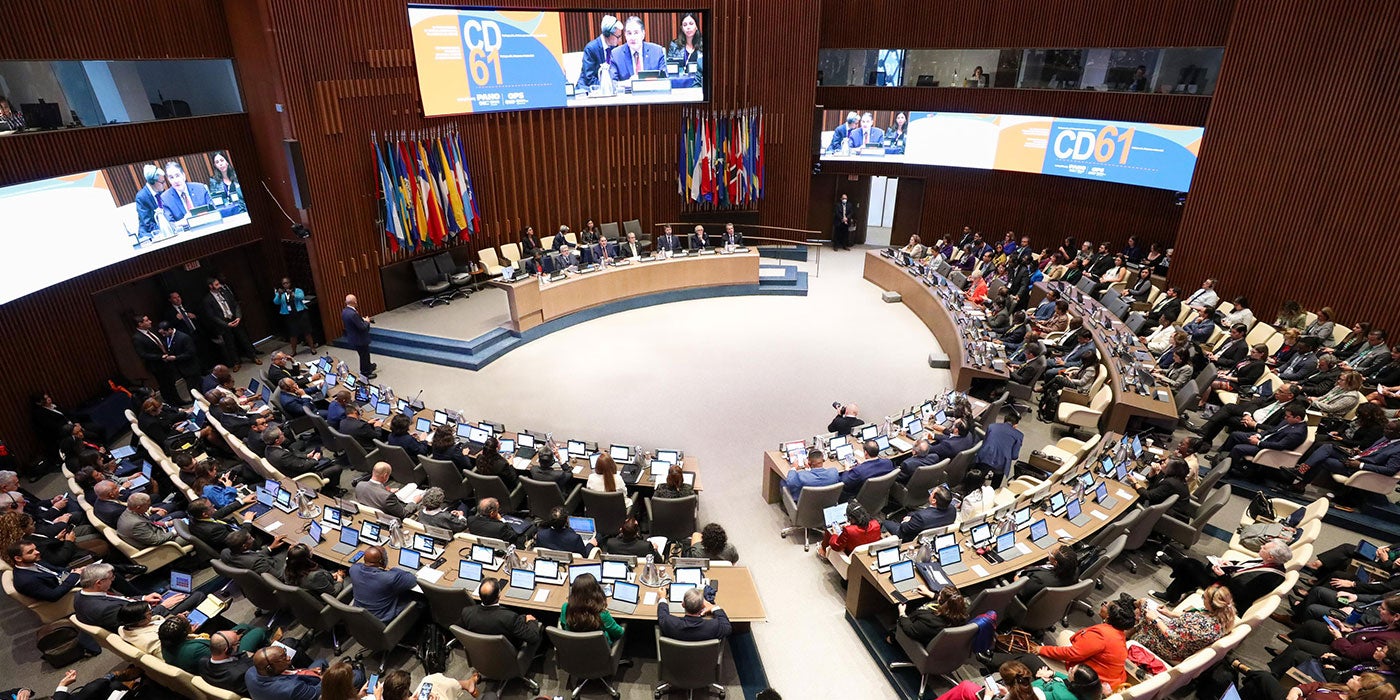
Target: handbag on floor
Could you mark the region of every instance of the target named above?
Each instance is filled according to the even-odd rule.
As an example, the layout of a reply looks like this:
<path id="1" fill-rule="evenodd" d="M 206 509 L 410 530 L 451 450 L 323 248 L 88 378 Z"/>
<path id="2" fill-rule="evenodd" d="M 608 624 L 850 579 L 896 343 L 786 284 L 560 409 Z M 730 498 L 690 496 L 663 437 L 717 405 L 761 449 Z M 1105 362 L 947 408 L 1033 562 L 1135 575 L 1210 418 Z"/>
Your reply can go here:
<path id="1" fill-rule="evenodd" d="M 1033 648 L 1038 645 L 1030 633 L 1019 629 L 1014 629 L 1006 633 L 997 634 L 995 648 L 997 652 L 1014 653 L 1019 654 L 1030 653 Z"/>

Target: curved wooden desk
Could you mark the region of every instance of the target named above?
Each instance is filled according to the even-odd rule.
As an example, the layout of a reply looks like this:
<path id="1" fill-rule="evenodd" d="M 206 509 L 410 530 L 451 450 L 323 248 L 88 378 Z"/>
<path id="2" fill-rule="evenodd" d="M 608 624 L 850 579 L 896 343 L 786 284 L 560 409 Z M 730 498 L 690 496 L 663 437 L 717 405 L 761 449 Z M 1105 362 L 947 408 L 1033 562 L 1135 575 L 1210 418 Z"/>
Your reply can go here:
<path id="1" fill-rule="evenodd" d="M 542 285 L 533 278 L 512 282 L 495 281 L 491 284 L 505 290 L 509 301 L 512 329 L 519 332 L 582 310 L 623 299 L 699 287 L 742 285 L 757 285 L 759 281 L 759 255 L 755 250 L 745 253 L 717 254 L 632 263 L 581 274 L 570 274 L 567 279 Z"/>
<path id="2" fill-rule="evenodd" d="M 955 389 L 966 392 L 975 378 L 1006 380 L 1010 376 L 1006 370 L 998 371 L 992 366 L 976 366 L 969 361 L 964 350 L 964 330 L 931 289 L 905 268 L 875 251 L 868 251 L 864 265 L 864 278 L 885 290 L 898 292 L 902 296 L 903 303 L 915 313 L 933 333 L 941 348 L 948 356 Z"/>
<path id="3" fill-rule="evenodd" d="M 766 613 L 749 570 L 744 567 L 711 566 L 705 573 L 706 577 L 720 582 L 715 600 L 734 622 L 764 621 Z M 471 544 L 477 540 L 469 534 L 458 533 L 448 542 L 437 541 L 434 556 L 423 555 L 417 578 L 450 587 L 456 579 L 460 561 L 470 555 Z M 304 537 L 303 529 L 310 521 L 274 508 L 254 521 L 254 527 L 271 535 L 283 534 L 292 544 Z M 562 584 L 539 583 L 535 592 L 548 591 L 544 600 L 503 598 L 501 603 L 510 607 L 555 614 L 567 599 L 569 586 L 567 580 Z M 656 603 L 646 604 L 645 596 L 656 592 L 658 602 L 668 593 L 664 588 L 653 588 L 635 581 L 642 589 L 636 611 L 631 614 L 612 613 L 619 620 L 656 620 Z M 338 531 L 326 529 L 322 542 L 311 550 L 314 555 L 340 567 L 348 567 L 351 557 L 332 550 L 338 539 Z M 399 549 L 384 544 L 390 568 L 398 563 Z M 338 500 L 318 494 L 314 501 L 319 506 L 337 506 Z M 519 554 L 528 566 L 532 566 L 536 556 L 533 552 L 521 550 Z M 484 576 L 509 577 L 509 571 L 483 571 Z M 365 518 L 368 510 L 354 516 L 355 528 Z M 575 557 L 575 563 L 596 563 L 600 561 Z M 633 575 L 639 578 L 644 565 L 640 561 Z M 417 531 L 410 526 L 404 526 L 405 536 Z M 662 565 L 662 572 L 669 576 L 671 567 Z M 442 575 L 433 574 L 424 574 L 431 569 Z M 440 558 L 441 563 L 433 567 L 433 562 Z M 673 612 L 680 608 L 672 606 Z"/>

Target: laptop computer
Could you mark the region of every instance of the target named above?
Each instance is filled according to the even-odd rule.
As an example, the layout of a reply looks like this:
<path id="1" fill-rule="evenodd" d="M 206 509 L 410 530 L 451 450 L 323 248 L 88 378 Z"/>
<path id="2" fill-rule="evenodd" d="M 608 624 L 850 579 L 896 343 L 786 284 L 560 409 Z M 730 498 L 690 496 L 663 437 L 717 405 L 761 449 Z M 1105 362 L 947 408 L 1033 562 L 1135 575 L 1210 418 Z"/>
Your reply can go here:
<path id="1" fill-rule="evenodd" d="M 823 509 L 824 520 L 827 530 L 844 525 L 847 521 L 846 512 L 848 507 L 847 504 L 837 504 Z"/>
<path id="2" fill-rule="evenodd" d="M 674 567 L 672 579 L 675 583 L 699 586 L 704 584 L 704 574 L 703 569 L 696 567 Z"/>
<path id="3" fill-rule="evenodd" d="M 566 577 L 567 566 L 558 560 L 541 556 L 535 559 L 533 568 L 537 581 L 549 585 L 558 585 L 563 583 Z"/>
<path id="4" fill-rule="evenodd" d="M 961 547 L 955 543 L 954 544 L 937 550 L 937 555 L 939 563 L 945 574 L 950 575 L 965 572 L 969 569 L 962 562 Z"/>
<path id="5" fill-rule="evenodd" d="M 1031 523 L 1030 528 L 1030 535 L 1032 543 L 1044 550 L 1056 542 L 1056 538 L 1049 533 L 1048 524 L 1044 517 Z"/>
<path id="6" fill-rule="evenodd" d="M 475 594 L 483 578 L 483 569 L 480 563 L 466 559 L 460 560 L 456 579 L 452 583 L 450 587 L 464 589 Z"/>
<path id="7" fill-rule="evenodd" d="M 382 528 L 379 522 L 365 520 L 360 523 L 359 534 L 360 539 L 370 544 L 377 545 L 382 544 Z"/>
<path id="8" fill-rule="evenodd" d="M 300 539 L 300 543 L 304 544 L 309 547 L 313 548 L 320 544 L 323 538 L 323 530 L 320 522 L 313 520 L 309 522 L 308 534 Z"/>
<path id="9" fill-rule="evenodd" d="M 1090 520 L 1090 516 L 1082 511 L 1081 499 L 1075 498 L 1068 501 L 1067 505 L 1066 516 L 1070 523 L 1076 526 L 1081 527 L 1087 524 Z"/>
<path id="10" fill-rule="evenodd" d="M 632 446 L 612 444 L 609 447 L 609 455 L 616 464 L 632 464 L 635 460 L 635 453 Z"/>
<path id="11" fill-rule="evenodd" d="M 503 558 L 497 557 L 494 548 L 477 544 L 473 544 L 471 550 L 470 557 L 471 561 L 478 563 L 484 568 L 494 571 L 499 570 L 503 563 Z"/>
<path id="12" fill-rule="evenodd" d="M 1118 500 L 1110 496 L 1106 482 L 1099 482 L 1095 491 L 1095 500 L 1097 504 L 1106 509 L 1114 509 L 1118 504 Z"/>
<path id="13" fill-rule="evenodd" d="M 1003 562 L 1009 561 L 1015 559 L 1023 554 L 1022 550 L 1017 547 L 1016 542 L 1016 532 L 1007 532 L 998 536 L 996 540 L 996 554 L 1000 557 Z"/>
<path id="14" fill-rule="evenodd" d="M 516 448 L 515 453 L 516 457 L 528 460 L 533 458 L 537 454 L 536 445 L 536 439 L 534 435 L 523 431 L 516 434 Z"/>
<path id="15" fill-rule="evenodd" d="M 668 603 L 673 606 L 672 613 L 683 615 L 684 613 L 683 609 L 678 606 L 683 606 L 685 595 L 692 589 L 697 588 L 699 584 L 680 582 L 673 582 L 669 587 L 667 597 Z"/>
<path id="16" fill-rule="evenodd" d="M 275 494 L 260 487 L 256 490 L 256 502 L 248 507 L 246 512 L 250 512 L 254 514 L 254 521 L 274 508 Z"/>
<path id="17" fill-rule="evenodd" d="M 322 508 L 322 515 L 321 519 L 324 524 L 322 528 L 331 529 L 339 529 L 342 525 L 342 511 L 337 507 L 327 505 Z"/>
<path id="18" fill-rule="evenodd" d="M 413 533 L 412 544 L 412 549 L 424 555 L 432 556 L 436 550 L 436 541 L 434 537 L 428 534 L 422 533 Z"/>
<path id="19" fill-rule="evenodd" d="M 597 580 L 601 580 L 601 574 L 602 566 L 598 563 L 591 563 L 587 564 L 574 564 L 569 567 L 567 574 L 570 585 L 579 577 L 585 574 L 592 575 Z"/>
<path id="20" fill-rule="evenodd" d="M 898 546 L 890 546 L 875 552 L 876 562 L 876 569 L 882 573 L 888 571 L 893 564 L 900 560 L 900 554 Z"/>
<path id="21" fill-rule="evenodd" d="M 171 571 L 170 576 L 170 581 L 168 590 L 162 598 L 162 603 L 174 596 L 179 594 L 183 594 L 187 595 L 193 592 L 193 575 L 189 573 L 176 571 Z"/>
<path id="22" fill-rule="evenodd" d="M 332 547 L 332 551 L 344 555 L 350 555 L 359 547 L 359 531 L 353 528 L 345 527 L 340 530 L 338 544 Z"/>
<path id="23" fill-rule="evenodd" d="M 426 417 L 418 416 L 415 420 L 414 428 L 416 432 L 426 434 L 432 432 L 433 428 L 432 421 Z"/>
<path id="24" fill-rule="evenodd" d="M 388 402 L 380 402 L 375 405 L 375 412 L 377 416 L 386 417 L 390 415 L 392 407 Z"/>
<path id="25" fill-rule="evenodd" d="M 568 519 L 568 526 L 581 537 L 585 542 L 591 539 L 596 533 L 596 521 L 592 518 L 588 517 L 570 516 Z"/>
<path id="26" fill-rule="evenodd" d="M 536 584 L 536 573 L 530 569 L 517 568 L 511 570 L 508 587 L 504 593 L 504 597 L 520 599 L 529 599 L 533 596 Z"/>
<path id="27" fill-rule="evenodd" d="M 622 581 L 614 581 L 612 588 L 612 594 L 608 602 L 608 610 L 622 614 L 631 614 L 635 612 L 638 605 L 640 586 Z"/>
<path id="28" fill-rule="evenodd" d="M 601 581 L 627 581 L 631 572 L 630 567 L 624 561 L 603 561 L 601 564 Z"/>
<path id="29" fill-rule="evenodd" d="M 980 523 L 972 527 L 970 534 L 972 548 L 981 548 L 991 544 L 994 538 L 992 527 L 991 523 Z"/>
<path id="30" fill-rule="evenodd" d="M 676 464 L 681 462 L 682 458 L 682 452 L 678 450 L 662 450 L 658 449 L 655 454 L 655 459 L 659 461 L 667 462 L 671 464 Z"/>
<path id="31" fill-rule="evenodd" d="M 292 493 L 284 488 L 279 487 L 276 495 L 274 504 L 277 509 L 289 514 L 295 512 L 296 508 L 293 502 Z"/>
<path id="32" fill-rule="evenodd" d="M 1032 508 L 1027 506 L 1016 510 L 1013 514 L 1013 523 L 1015 531 L 1023 529 L 1029 525 Z"/>
<path id="33" fill-rule="evenodd" d="M 901 561 L 893 566 L 890 572 L 891 582 L 894 586 L 895 590 L 901 593 L 911 591 L 918 587 L 921 581 L 915 574 L 914 562 L 910 561 Z M 948 571 L 945 567 L 945 573 Z"/>
<path id="34" fill-rule="evenodd" d="M 854 446 L 847 441 L 843 441 L 836 444 L 834 449 L 835 455 L 835 460 L 849 467 L 854 466 L 856 462 Z"/>
<path id="35" fill-rule="evenodd" d="M 421 568 L 422 564 L 421 553 L 413 549 L 403 548 L 399 550 L 397 567 L 416 573 Z"/>
<path id="36" fill-rule="evenodd" d="M 579 459 L 587 457 L 587 450 L 585 441 L 575 440 L 566 440 L 566 455 L 568 459 Z"/>
<path id="37" fill-rule="evenodd" d="M 861 427 L 859 436 L 862 441 L 867 441 L 875 439 L 879 434 L 880 426 L 873 424 L 869 424 Z"/>
<path id="38" fill-rule="evenodd" d="M 1057 491 L 1050 496 L 1047 512 L 1051 515 L 1057 516 L 1063 513 L 1067 506 L 1067 500 L 1063 491 Z"/>
<path id="39" fill-rule="evenodd" d="M 877 435 L 874 439 L 876 443 L 879 454 L 893 454 L 899 451 L 893 447 L 887 435 Z"/>

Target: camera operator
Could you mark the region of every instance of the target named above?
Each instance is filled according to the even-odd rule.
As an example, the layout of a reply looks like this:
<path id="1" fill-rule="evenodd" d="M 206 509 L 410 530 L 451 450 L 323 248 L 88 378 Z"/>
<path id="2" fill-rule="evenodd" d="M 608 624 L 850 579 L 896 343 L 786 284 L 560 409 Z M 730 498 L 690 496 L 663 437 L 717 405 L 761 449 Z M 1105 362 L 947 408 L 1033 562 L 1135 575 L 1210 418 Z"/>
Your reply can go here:
<path id="1" fill-rule="evenodd" d="M 833 406 L 838 412 L 836 416 L 828 425 L 827 431 L 835 433 L 841 436 L 849 435 L 853 429 L 861 425 L 863 421 L 858 417 L 859 411 L 858 405 L 854 403 L 843 405 L 839 402 L 833 402 Z"/>

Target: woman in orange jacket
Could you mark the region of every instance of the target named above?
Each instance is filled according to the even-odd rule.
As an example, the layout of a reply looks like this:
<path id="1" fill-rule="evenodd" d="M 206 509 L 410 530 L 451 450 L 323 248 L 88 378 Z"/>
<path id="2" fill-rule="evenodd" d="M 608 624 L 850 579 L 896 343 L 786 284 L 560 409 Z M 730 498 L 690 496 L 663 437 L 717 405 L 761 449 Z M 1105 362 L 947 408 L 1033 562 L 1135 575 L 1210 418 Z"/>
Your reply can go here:
<path id="1" fill-rule="evenodd" d="M 1083 664 L 1095 670 L 1102 681 L 1115 689 L 1126 681 L 1125 661 L 1127 657 L 1126 636 L 1136 625 L 1136 601 L 1125 593 L 1119 599 L 1105 602 L 1100 609 L 1100 615 L 1105 621 L 1075 632 L 1071 638 L 1069 646 L 1039 646 L 1031 651 L 1044 659 L 1058 660 L 1067 666 Z"/>

